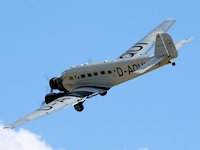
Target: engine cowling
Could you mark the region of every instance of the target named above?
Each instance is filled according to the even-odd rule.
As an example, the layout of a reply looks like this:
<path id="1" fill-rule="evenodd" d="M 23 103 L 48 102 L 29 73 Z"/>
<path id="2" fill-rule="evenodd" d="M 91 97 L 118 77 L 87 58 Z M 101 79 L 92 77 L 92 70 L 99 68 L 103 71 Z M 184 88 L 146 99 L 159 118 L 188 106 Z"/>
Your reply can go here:
<path id="1" fill-rule="evenodd" d="M 55 101 L 55 95 L 57 94 L 53 93 L 49 93 L 51 94 L 47 94 L 45 97 L 45 103 L 47 104 L 53 101 L 54 99 Z"/>
<path id="2" fill-rule="evenodd" d="M 50 93 L 45 96 L 45 103 L 47 104 L 59 98 L 67 95 L 67 93 L 63 92 L 59 92 L 61 93 Z"/>
<path id="3" fill-rule="evenodd" d="M 56 89 L 61 91 L 65 91 L 65 89 L 62 84 L 62 79 L 55 77 L 53 77 L 53 78 L 49 80 L 49 85 L 51 88 L 52 89 Z"/>

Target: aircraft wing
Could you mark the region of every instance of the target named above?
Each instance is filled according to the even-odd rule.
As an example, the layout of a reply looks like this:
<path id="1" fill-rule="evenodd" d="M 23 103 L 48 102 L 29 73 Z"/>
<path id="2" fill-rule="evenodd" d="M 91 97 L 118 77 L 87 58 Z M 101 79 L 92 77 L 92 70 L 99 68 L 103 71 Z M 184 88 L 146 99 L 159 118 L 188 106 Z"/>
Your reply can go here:
<path id="1" fill-rule="evenodd" d="M 12 123 L 11 123 L 4 127 L 5 128 L 14 128 L 24 124 L 35 119 L 39 118 L 43 116 L 51 113 L 66 107 L 73 106 L 80 102 L 84 102 L 87 99 L 97 95 L 101 93 L 106 91 L 102 89 L 87 87 L 83 87 L 85 88 L 79 88 L 72 92 L 66 94 L 66 95 L 56 99 L 53 101 L 45 105 L 33 112 Z"/>
<path id="2" fill-rule="evenodd" d="M 38 118 L 47 114 L 49 114 L 55 111 L 71 105 L 78 102 L 82 100 L 82 98 L 78 97 L 69 96 L 65 96 L 60 98 L 59 98 L 46 105 L 44 105 L 44 106 L 40 108 L 28 115 L 27 115 L 20 119 L 4 127 L 5 128 L 14 128 L 21 125 Z"/>
<path id="3" fill-rule="evenodd" d="M 154 29 L 148 34 L 134 45 L 130 48 L 118 58 L 124 58 L 137 57 L 137 56 L 145 54 L 154 46 L 155 42 L 156 36 L 158 33 L 162 33 L 167 32 L 167 31 L 175 22 L 176 21 L 172 19 L 168 19 L 168 20 L 163 21 L 161 24 Z"/>

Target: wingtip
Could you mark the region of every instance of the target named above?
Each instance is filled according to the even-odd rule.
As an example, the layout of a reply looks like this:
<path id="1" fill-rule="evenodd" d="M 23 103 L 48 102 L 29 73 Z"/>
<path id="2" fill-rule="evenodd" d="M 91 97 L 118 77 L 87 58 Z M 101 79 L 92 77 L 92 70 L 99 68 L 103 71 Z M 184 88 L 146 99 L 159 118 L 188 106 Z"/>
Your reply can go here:
<path id="1" fill-rule="evenodd" d="M 176 21 L 176 19 L 172 18 L 168 18 L 165 20 L 170 21 Z"/>
<path id="2" fill-rule="evenodd" d="M 4 126 L 3 129 L 13 129 L 13 127 L 9 126 Z"/>
<path id="3" fill-rule="evenodd" d="M 191 37 L 185 40 L 189 41 L 188 42 L 194 39 L 194 37 Z"/>

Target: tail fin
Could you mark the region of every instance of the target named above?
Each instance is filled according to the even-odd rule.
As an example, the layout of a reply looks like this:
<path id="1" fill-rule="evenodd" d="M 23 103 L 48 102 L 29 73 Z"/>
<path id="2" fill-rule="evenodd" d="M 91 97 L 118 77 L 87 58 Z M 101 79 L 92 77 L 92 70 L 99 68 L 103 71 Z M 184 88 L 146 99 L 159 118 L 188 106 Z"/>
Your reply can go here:
<path id="1" fill-rule="evenodd" d="M 159 56 L 157 57 L 163 56 L 167 56 L 171 59 L 176 58 L 178 55 L 178 53 L 174 43 L 172 39 L 169 34 L 165 33 L 161 33 L 163 34 L 157 34 L 156 36 L 155 51 L 155 56 Z"/>

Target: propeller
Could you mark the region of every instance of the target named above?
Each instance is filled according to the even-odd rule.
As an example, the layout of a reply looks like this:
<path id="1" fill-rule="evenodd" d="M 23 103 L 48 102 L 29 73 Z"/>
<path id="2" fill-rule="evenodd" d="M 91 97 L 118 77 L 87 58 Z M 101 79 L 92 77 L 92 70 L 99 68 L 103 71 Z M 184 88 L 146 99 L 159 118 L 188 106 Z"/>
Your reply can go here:
<path id="1" fill-rule="evenodd" d="M 86 63 L 92 63 L 93 61 L 93 59 L 92 58 L 88 58 Z"/>
<path id="2" fill-rule="evenodd" d="M 43 100 L 40 105 L 41 108 L 43 106 L 46 105 L 45 101 Z"/>
<path id="3" fill-rule="evenodd" d="M 46 73 L 44 73 L 43 78 L 47 81 L 48 85 L 45 86 L 45 97 L 46 95 L 46 94 L 51 93 L 49 94 L 53 93 L 53 89 L 49 86 L 49 83 L 50 79 L 48 74 Z M 45 104 L 46 106 L 45 98 L 44 96 L 44 100 L 41 102 L 40 107 L 44 106 Z"/>
<path id="4" fill-rule="evenodd" d="M 45 80 L 48 82 L 48 86 L 46 86 L 46 93 L 53 93 L 53 88 L 49 85 L 51 85 L 50 81 L 51 82 L 53 78 L 51 79 L 50 79 L 48 74 L 46 72 L 44 75 Z"/>

